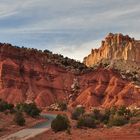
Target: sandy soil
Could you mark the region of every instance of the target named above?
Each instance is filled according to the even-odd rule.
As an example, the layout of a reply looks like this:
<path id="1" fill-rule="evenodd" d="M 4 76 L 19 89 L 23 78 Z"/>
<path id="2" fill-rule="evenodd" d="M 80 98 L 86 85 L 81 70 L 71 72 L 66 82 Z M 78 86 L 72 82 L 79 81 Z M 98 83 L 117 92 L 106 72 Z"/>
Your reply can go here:
<path id="1" fill-rule="evenodd" d="M 31 140 L 65 140 L 140 140 L 140 122 L 135 124 L 128 124 L 124 126 L 120 127 L 105 128 L 89 129 L 79 129 L 75 127 L 75 121 L 70 120 L 72 126 L 71 130 L 71 134 L 69 134 L 66 132 L 60 132 L 56 133 L 51 130 L 51 129 L 48 131 L 44 133 L 39 135 L 32 139 L 28 139 Z M 63 112 L 48 112 L 51 113 L 57 114 L 61 113 L 65 113 Z M 69 117 L 69 113 L 68 112 L 64 112 L 68 115 Z"/>
<path id="2" fill-rule="evenodd" d="M 26 122 L 25 126 L 22 126 L 22 127 L 15 124 L 14 120 L 13 122 L 13 118 L 14 116 L 10 114 L 8 114 L 0 113 L 0 137 L 6 135 L 16 132 L 19 130 L 26 128 L 28 128 L 40 122 L 42 122 L 46 120 L 41 118 L 37 118 L 35 119 L 30 117 L 24 114 L 25 116 Z"/>
<path id="3" fill-rule="evenodd" d="M 51 130 L 48 131 L 40 135 L 35 137 L 35 138 L 29 140 L 46 140 L 47 137 L 47 140 L 140 140 L 140 123 L 136 123 L 138 124 L 129 125 L 131 124 L 127 125 L 126 125 L 122 127 L 105 128 L 93 129 L 81 129 L 73 128 L 71 129 L 71 133 L 70 135 L 65 132 L 61 132 L 55 133 Z"/>

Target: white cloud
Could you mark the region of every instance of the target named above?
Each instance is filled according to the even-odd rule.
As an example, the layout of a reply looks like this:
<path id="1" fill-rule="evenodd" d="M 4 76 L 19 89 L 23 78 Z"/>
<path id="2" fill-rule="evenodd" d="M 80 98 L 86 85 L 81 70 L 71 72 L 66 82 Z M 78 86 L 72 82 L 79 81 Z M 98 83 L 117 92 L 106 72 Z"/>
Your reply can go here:
<path id="1" fill-rule="evenodd" d="M 56 53 L 61 53 L 66 56 L 80 60 L 85 56 L 90 53 L 91 48 L 98 47 L 100 46 L 100 42 L 108 32 L 121 32 L 125 34 L 128 34 L 133 37 L 140 38 L 140 33 L 139 29 L 140 21 L 139 17 L 140 15 L 140 0 L 129 0 L 125 1 L 119 0 L 72 0 L 24 0 L 0 0 L 0 30 L 1 32 L 0 37 L 2 41 L 7 42 L 14 43 L 16 46 L 15 42 L 22 45 L 30 43 L 29 47 L 30 46 L 34 47 L 39 44 L 46 44 Z M 38 49 L 42 49 L 45 47 L 40 45 L 41 47 Z"/>
<path id="2" fill-rule="evenodd" d="M 92 48 L 96 48 L 100 47 L 100 40 L 96 40 L 96 41 L 87 42 L 77 46 L 77 45 L 68 46 L 62 45 L 58 45 L 53 48 L 52 47 L 52 51 L 56 53 L 63 54 L 65 56 L 67 56 L 74 59 L 78 60 L 82 62 L 84 57 L 88 55 L 91 51 Z"/>

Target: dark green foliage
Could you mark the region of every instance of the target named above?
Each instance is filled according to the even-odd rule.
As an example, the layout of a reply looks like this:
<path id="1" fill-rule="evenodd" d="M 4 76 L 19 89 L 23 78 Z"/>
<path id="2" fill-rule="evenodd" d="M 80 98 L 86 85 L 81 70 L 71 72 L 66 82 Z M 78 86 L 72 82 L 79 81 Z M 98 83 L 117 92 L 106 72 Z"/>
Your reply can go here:
<path id="1" fill-rule="evenodd" d="M 85 113 L 85 109 L 82 107 L 78 107 L 72 112 L 71 117 L 72 119 L 76 120 Z"/>
<path id="2" fill-rule="evenodd" d="M 124 125 L 128 123 L 131 117 L 133 117 L 133 113 L 128 109 L 124 106 L 120 106 L 119 108 L 111 108 L 110 111 L 110 117 L 108 121 L 108 125 L 111 126 L 119 126 Z"/>
<path id="3" fill-rule="evenodd" d="M 91 114 L 92 118 L 95 120 L 96 124 L 98 124 L 102 123 L 107 124 L 110 116 L 110 110 L 107 110 L 107 109 L 103 111 L 104 110 L 101 111 L 97 109 L 94 109 L 92 113 Z"/>
<path id="4" fill-rule="evenodd" d="M 0 112 L 4 112 L 6 110 L 10 110 L 11 111 L 14 107 L 14 105 L 12 104 L 10 104 L 5 101 L 1 99 L 0 100 Z"/>
<path id="5" fill-rule="evenodd" d="M 101 120 L 102 118 L 100 111 L 101 110 L 95 109 L 94 108 L 92 115 L 92 117 L 96 120 Z"/>
<path id="6" fill-rule="evenodd" d="M 70 124 L 67 116 L 65 115 L 57 115 L 56 119 L 55 119 L 52 121 L 51 126 L 52 130 L 56 132 L 61 131 L 62 131 L 66 130 L 70 128 Z"/>
<path id="7" fill-rule="evenodd" d="M 79 128 L 86 127 L 91 128 L 95 128 L 96 126 L 95 121 L 92 117 L 91 115 L 84 115 L 80 117 L 77 122 L 77 127 Z"/>
<path id="8" fill-rule="evenodd" d="M 22 112 L 18 112 L 20 111 L 16 112 L 14 118 L 14 122 L 16 122 L 16 124 L 21 126 L 25 125 L 25 120 L 23 115 Z"/>
<path id="9" fill-rule="evenodd" d="M 124 125 L 128 123 L 128 120 L 123 116 L 113 115 L 115 116 L 111 116 L 109 122 L 109 126 L 120 126 Z"/>
<path id="10" fill-rule="evenodd" d="M 105 109 L 102 119 L 103 123 L 106 124 L 108 123 L 110 117 L 111 111 L 109 109 Z"/>
<path id="11" fill-rule="evenodd" d="M 22 112 L 24 111 L 24 103 L 20 103 L 16 105 L 15 109 Z"/>
<path id="12" fill-rule="evenodd" d="M 130 118 L 132 115 L 131 111 L 124 106 L 122 106 L 118 108 L 117 113 L 119 115 L 124 116 Z"/>
<path id="13" fill-rule="evenodd" d="M 7 109 L 9 110 L 13 110 L 14 109 L 14 105 L 12 104 L 7 104 Z"/>
<path id="14" fill-rule="evenodd" d="M 120 126 L 124 125 L 128 123 L 134 123 L 139 121 L 139 110 L 131 110 L 125 107 L 126 106 L 122 106 L 118 108 L 117 107 L 113 107 L 109 109 L 100 110 L 96 109 L 93 110 L 93 112 L 87 115 L 84 114 L 84 111 L 81 111 L 81 107 L 80 109 L 78 108 L 75 109 L 72 114 L 72 119 L 78 120 L 77 123 L 77 127 L 79 128 L 86 127 L 95 128 L 97 126 L 103 126 L 104 124 L 111 127 L 114 126 Z"/>
<path id="15" fill-rule="evenodd" d="M 29 116 L 34 117 L 39 116 L 40 112 L 41 112 L 37 107 L 35 103 L 25 104 L 27 103 L 19 103 L 21 104 L 17 104 L 16 109 L 17 107 L 17 110 L 24 112 L 26 112 Z"/>
<path id="16" fill-rule="evenodd" d="M 61 111 L 67 110 L 67 103 L 65 102 L 59 102 L 58 105 Z"/>
<path id="17" fill-rule="evenodd" d="M 39 116 L 40 112 L 41 112 L 37 107 L 35 103 L 31 103 L 29 104 L 25 104 L 24 109 L 25 112 L 29 115 L 33 117 Z"/>
<path id="18" fill-rule="evenodd" d="M 24 111 L 29 115 L 32 117 L 40 116 L 39 115 L 41 111 L 37 108 L 37 107 L 35 103 L 31 103 L 29 104 L 25 104 L 24 107 Z"/>
<path id="19" fill-rule="evenodd" d="M 44 53 L 51 54 L 52 54 L 52 52 L 46 49 L 45 51 L 44 49 Z"/>
<path id="20" fill-rule="evenodd" d="M 110 110 L 110 114 L 115 115 L 115 114 L 117 110 L 117 109 L 114 105 Z"/>

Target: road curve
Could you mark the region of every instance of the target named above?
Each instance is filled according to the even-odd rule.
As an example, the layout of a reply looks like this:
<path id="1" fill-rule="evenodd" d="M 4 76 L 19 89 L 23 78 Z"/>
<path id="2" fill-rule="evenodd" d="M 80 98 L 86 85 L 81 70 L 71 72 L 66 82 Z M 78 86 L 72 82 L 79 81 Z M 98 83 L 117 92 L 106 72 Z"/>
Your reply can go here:
<path id="1" fill-rule="evenodd" d="M 54 120 L 56 116 L 57 115 L 51 114 L 41 114 L 42 117 L 47 118 L 47 121 L 45 122 L 39 123 L 31 128 L 24 129 L 17 132 L 9 135 L 10 136 L 0 138 L 2 140 L 26 140 L 30 138 L 35 137 L 35 136 L 44 132 L 50 129 L 51 128 L 51 124 L 52 120 Z"/>

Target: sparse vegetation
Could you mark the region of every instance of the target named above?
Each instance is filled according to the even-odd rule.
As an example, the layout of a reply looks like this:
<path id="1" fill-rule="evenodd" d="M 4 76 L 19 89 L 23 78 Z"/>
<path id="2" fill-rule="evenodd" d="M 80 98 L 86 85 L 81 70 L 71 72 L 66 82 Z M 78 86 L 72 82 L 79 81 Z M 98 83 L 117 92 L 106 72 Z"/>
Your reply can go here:
<path id="1" fill-rule="evenodd" d="M 58 107 L 59 107 L 61 111 L 63 111 L 67 110 L 67 103 L 63 101 L 62 101 L 58 103 Z"/>
<path id="2" fill-rule="evenodd" d="M 71 118 L 75 120 L 78 120 L 80 116 L 81 117 L 85 112 L 85 111 L 84 107 L 78 107 L 76 108 L 75 108 L 71 115 Z"/>
<path id="3" fill-rule="evenodd" d="M 70 124 L 70 123 L 67 116 L 65 115 L 57 115 L 56 119 L 53 120 L 51 124 L 51 126 L 52 130 L 56 132 L 61 131 L 68 130 L 69 132 Z"/>
<path id="4" fill-rule="evenodd" d="M 125 116 L 113 115 L 115 116 L 110 116 L 109 122 L 108 125 L 111 126 L 121 126 L 128 123 L 128 121 Z"/>
<path id="5" fill-rule="evenodd" d="M 39 115 L 41 111 L 39 108 L 38 109 L 35 103 L 26 104 L 28 103 L 19 103 L 21 104 L 17 104 L 16 109 L 20 111 L 24 112 L 28 115 L 32 117 L 36 117 L 39 116 Z"/>
<path id="6" fill-rule="evenodd" d="M 16 124 L 21 126 L 25 125 L 25 119 L 22 113 L 23 112 L 17 111 L 15 114 L 14 118 L 14 122 L 16 122 Z"/>
<path id="7" fill-rule="evenodd" d="M 95 128 L 96 127 L 95 120 L 91 115 L 84 115 L 80 117 L 77 122 L 77 127 L 79 128 L 86 127 L 91 128 Z"/>
<path id="8" fill-rule="evenodd" d="M 14 105 L 12 104 L 10 104 L 5 101 L 1 99 L 0 100 L 0 112 L 3 112 L 7 110 L 12 111 L 14 107 Z"/>
<path id="9" fill-rule="evenodd" d="M 139 121 L 140 121 L 139 117 L 135 117 L 138 116 L 140 114 L 138 110 L 131 110 L 125 107 L 126 106 L 121 106 L 119 107 L 113 107 L 109 109 L 102 110 L 94 109 L 93 112 L 92 112 L 87 115 L 85 112 L 78 109 L 75 109 L 72 113 L 72 119 L 78 120 L 77 121 L 77 127 L 80 128 L 86 127 L 93 128 L 98 127 L 96 126 L 101 126 L 105 125 L 110 127 L 115 126 L 120 126 L 124 125 L 128 123 L 135 123 Z"/>
<path id="10" fill-rule="evenodd" d="M 80 62 L 73 59 L 71 59 L 60 54 L 55 54 L 48 50 L 43 50 L 45 51 L 34 49 L 36 48 L 27 48 L 23 46 L 21 48 L 17 46 L 11 46 L 13 45 L 6 43 L 8 44 L 4 43 L 3 45 L 7 45 L 10 48 L 11 47 L 16 50 L 18 50 L 19 53 L 22 54 L 19 59 L 24 59 L 22 58 L 29 60 L 31 55 L 33 55 L 39 57 L 41 56 L 43 61 L 41 64 L 43 68 L 46 64 L 52 64 L 57 65 L 64 68 L 65 69 L 69 71 L 71 71 L 77 73 L 85 73 L 91 71 L 92 68 L 88 68 L 87 66 Z M 24 69 L 22 66 L 19 71 L 21 76 L 24 74 Z M 33 71 L 30 71 L 30 76 L 32 77 L 34 73 Z M 25 55 L 25 53 L 27 54 L 29 55 Z"/>
<path id="11" fill-rule="evenodd" d="M 13 121 L 17 123 L 15 124 L 22 126 L 24 125 L 26 120 L 25 120 L 24 116 L 24 112 L 28 115 L 32 117 L 36 117 L 39 116 L 40 112 L 40 111 L 37 107 L 35 103 L 25 104 L 27 103 L 21 103 L 17 104 L 14 108 L 14 105 L 6 102 L 7 101 L 5 101 L 1 99 L 0 100 L 0 112 L 4 112 L 6 114 L 11 113 L 15 116 L 14 117 Z"/>

